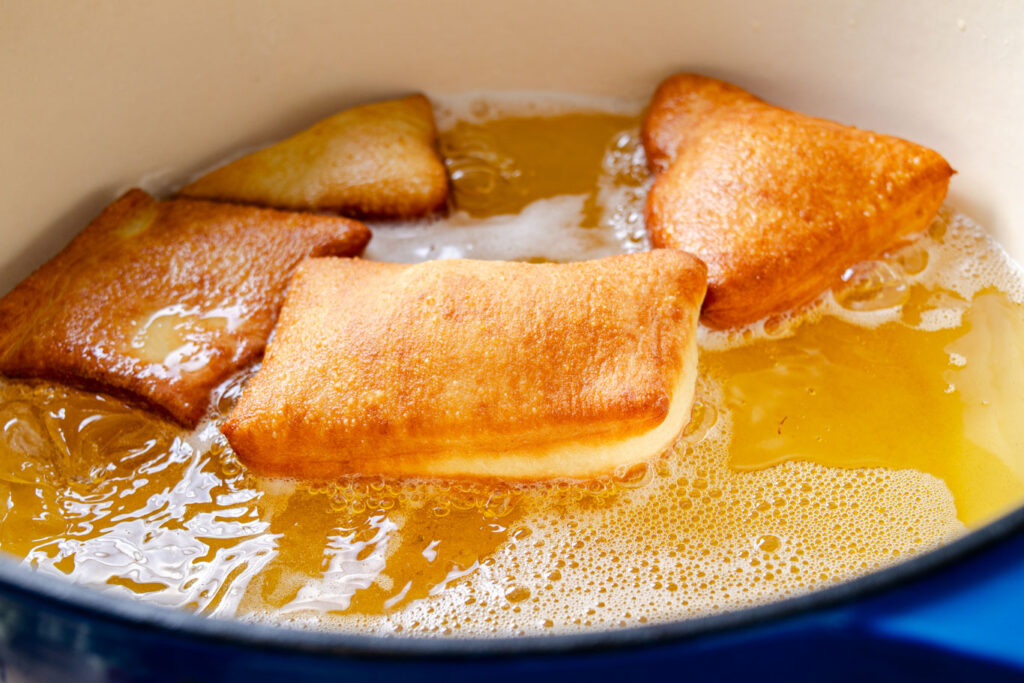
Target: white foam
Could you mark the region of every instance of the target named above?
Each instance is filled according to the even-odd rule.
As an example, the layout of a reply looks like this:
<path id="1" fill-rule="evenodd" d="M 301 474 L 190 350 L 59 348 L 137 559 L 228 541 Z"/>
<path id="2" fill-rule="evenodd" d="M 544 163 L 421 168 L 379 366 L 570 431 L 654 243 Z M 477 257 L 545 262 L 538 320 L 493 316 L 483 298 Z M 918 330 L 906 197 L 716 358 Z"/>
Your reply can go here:
<path id="1" fill-rule="evenodd" d="M 898 286 L 908 293 L 915 288 L 928 290 L 932 298 L 918 311 L 919 321 L 906 323 L 925 332 L 956 328 L 962 325 L 964 313 L 973 297 L 987 289 L 994 289 L 1004 293 L 1014 303 L 1024 303 L 1024 271 L 987 232 L 968 217 L 945 207 L 927 233 L 914 239 L 905 249 L 923 251 L 927 259 L 926 266 L 917 272 L 901 265 L 901 250 L 894 250 L 875 261 L 863 262 L 852 267 L 846 272 L 857 271 L 865 278 L 875 277 L 877 281 L 875 292 L 868 292 L 864 310 L 843 304 L 841 296 L 845 281 L 824 292 L 817 300 L 795 314 L 760 320 L 738 330 L 718 331 L 702 328 L 700 334 L 701 348 L 708 350 L 722 350 L 746 345 L 761 339 L 791 336 L 802 325 L 830 316 L 860 327 L 871 328 L 901 320 L 907 322 L 903 305 L 905 300 L 886 298 L 886 287 Z M 872 308 L 871 295 L 879 296 L 878 308 Z"/>
<path id="2" fill-rule="evenodd" d="M 764 471 L 737 473 L 729 468 L 730 417 L 711 408 L 722 400 L 722 388 L 705 377 L 698 383 L 699 407 L 676 452 L 654 462 L 638 484 L 619 487 L 606 505 L 561 505 L 546 490 L 525 491 L 514 522 L 520 530 L 481 563 L 455 569 L 426 596 L 383 615 L 291 615 L 287 625 L 311 629 L 329 627 L 358 632 L 419 637 L 453 634 L 482 636 L 579 632 L 705 615 L 761 604 L 803 593 L 871 572 L 948 541 L 962 533 L 948 488 L 933 476 L 909 470 L 845 470 L 792 461 Z M 249 620 L 281 622 L 278 614 L 248 614 Z"/>
<path id="3" fill-rule="evenodd" d="M 953 291 L 968 300 L 983 290 L 991 288 L 1003 292 L 1014 303 L 1024 303 L 1024 271 L 984 229 L 967 216 L 957 213 L 947 212 L 939 217 L 946 222 L 946 232 L 942 237 L 941 248 L 936 251 L 935 258 L 923 275 L 922 282 Z"/>
<path id="4" fill-rule="evenodd" d="M 625 253 L 650 250 L 650 240 L 644 222 L 644 205 L 651 182 L 647 172 L 646 155 L 640 139 L 639 129 L 621 133 L 602 161 L 602 173 L 599 178 L 597 202 L 602 208 L 601 224 L 612 230 Z M 634 182 L 623 185 L 622 178 L 631 178 Z"/>
<path id="5" fill-rule="evenodd" d="M 546 260 L 559 262 L 576 261 L 622 253 L 623 249 L 614 233 L 598 228 L 581 227 L 585 195 L 571 195 L 539 200 L 530 204 L 517 214 L 474 219 L 464 212 L 457 211 L 444 218 L 411 224 L 372 223 L 373 236 L 364 258 L 402 263 L 410 263 L 438 259 L 467 258 L 486 260 Z"/>

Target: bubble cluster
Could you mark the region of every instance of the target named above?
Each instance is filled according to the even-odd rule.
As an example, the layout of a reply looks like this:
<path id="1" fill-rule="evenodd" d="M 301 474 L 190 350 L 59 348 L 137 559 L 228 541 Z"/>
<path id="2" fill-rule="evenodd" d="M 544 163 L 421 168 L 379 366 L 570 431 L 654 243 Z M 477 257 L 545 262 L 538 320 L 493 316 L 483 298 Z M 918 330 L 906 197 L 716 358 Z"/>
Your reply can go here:
<path id="1" fill-rule="evenodd" d="M 624 114 L 588 114 L 548 101 L 555 115 L 540 119 L 519 117 L 472 124 L 462 119 L 441 133 L 440 142 L 452 182 L 451 208 L 447 215 L 409 223 L 381 222 L 373 224 L 374 236 L 364 257 L 395 262 L 415 262 L 432 259 L 463 258 L 562 262 L 598 258 L 645 249 L 649 245 L 641 216 L 649 179 L 635 110 Z"/>
<path id="2" fill-rule="evenodd" d="M 639 127 L 623 131 L 615 137 L 605 154 L 602 166 L 602 174 L 599 180 L 598 204 L 604 207 L 600 222 L 613 230 L 622 251 L 629 253 L 650 249 L 650 240 L 643 219 L 646 196 L 651 182 L 647 168 L 646 156 L 641 140 Z"/>
<path id="3" fill-rule="evenodd" d="M 576 495 L 559 495 L 557 487 L 529 487 L 517 490 L 515 521 L 504 542 L 475 570 L 446 585 L 443 591 L 384 614 L 344 614 L 331 619 L 335 627 L 376 633 L 492 635 L 575 632 L 694 617 L 756 605 L 831 585 L 875 570 L 931 548 L 962 533 L 949 492 L 939 479 L 911 470 L 843 470 L 794 461 L 764 471 L 740 473 L 728 468 L 729 420 L 710 407 L 717 404 L 715 388 L 704 381 L 700 389 L 696 423 L 673 451 L 644 467 L 621 473 L 601 485 L 603 494 L 589 499 L 578 485 L 567 487 Z M 323 616 L 310 616 L 292 624 L 323 627 Z M 276 619 L 273 614 L 249 614 L 249 618 Z"/>
<path id="4" fill-rule="evenodd" d="M 793 312 L 760 320 L 740 330 L 718 331 L 702 328 L 700 334 L 701 348 L 719 350 L 739 347 L 767 338 L 777 339 L 791 336 L 801 325 L 812 324 L 828 315 L 864 328 L 873 328 L 890 322 L 899 321 L 915 329 L 934 331 L 959 327 L 972 299 L 985 290 L 999 291 L 1014 303 L 1024 303 L 1024 273 L 995 240 L 970 218 L 944 207 L 924 234 L 891 248 L 877 259 L 860 262 L 847 268 L 836 283 L 809 305 Z"/>

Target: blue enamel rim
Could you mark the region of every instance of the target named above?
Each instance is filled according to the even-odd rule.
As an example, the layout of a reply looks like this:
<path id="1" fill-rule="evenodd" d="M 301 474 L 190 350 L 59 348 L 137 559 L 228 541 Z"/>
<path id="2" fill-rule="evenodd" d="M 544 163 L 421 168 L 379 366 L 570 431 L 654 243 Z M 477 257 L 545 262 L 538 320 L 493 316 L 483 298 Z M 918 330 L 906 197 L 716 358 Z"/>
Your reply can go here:
<path id="1" fill-rule="evenodd" d="M 384 637 L 333 632 L 308 631 L 248 623 L 238 620 L 209 618 L 179 610 L 111 596 L 55 576 L 40 574 L 9 557 L 0 558 L 0 591 L 77 614 L 86 620 L 98 620 L 175 639 L 201 641 L 205 644 L 340 657 L 435 658 L 478 658 L 491 656 L 581 654 L 590 651 L 640 648 L 735 630 L 842 604 L 934 574 L 951 564 L 1024 530 L 1024 508 L 1020 508 L 953 542 L 912 559 L 843 584 L 758 607 L 699 618 L 583 634 L 489 638 L 466 638 Z"/>

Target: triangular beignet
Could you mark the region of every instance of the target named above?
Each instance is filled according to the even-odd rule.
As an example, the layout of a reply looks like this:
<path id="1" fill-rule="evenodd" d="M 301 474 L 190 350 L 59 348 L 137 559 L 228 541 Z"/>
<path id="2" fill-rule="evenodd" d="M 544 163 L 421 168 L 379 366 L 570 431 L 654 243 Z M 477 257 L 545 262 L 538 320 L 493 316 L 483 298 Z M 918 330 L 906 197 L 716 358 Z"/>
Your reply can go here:
<path id="1" fill-rule="evenodd" d="M 276 475 L 328 478 L 346 474 L 535 480 L 556 477 L 588 477 L 651 458 L 669 448 L 689 419 L 696 378 L 696 325 L 705 289 L 705 268 L 697 259 L 672 249 L 569 264 L 535 264 L 460 260 L 434 261 L 410 266 L 349 259 L 309 259 L 298 268 L 265 360 L 222 429 L 240 458 L 255 471 Z"/>
<path id="2" fill-rule="evenodd" d="M 181 190 L 183 196 L 252 204 L 294 210 L 332 211 L 351 216 L 373 218 L 410 218 L 424 215 L 444 207 L 449 192 L 445 166 L 437 151 L 437 136 L 431 103 L 424 95 L 415 95 L 406 98 L 375 103 L 343 111 L 285 140 L 229 163 L 201 177 Z"/>
<path id="3" fill-rule="evenodd" d="M 309 256 L 360 254 L 371 235 L 363 224 L 347 219 L 191 200 L 157 201 L 142 190 L 131 190 L 109 206 L 62 251 L 0 300 L 0 372 L 9 376 L 46 378 L 126 395 L 163 410 L 185 425 L 194 425 L 205 412 L 211 390 L 260 355 L 277 317 L 288 280 L 297 263 Z"/>
<path id="4" fill-rule="evenodd" d="M 646 219 L 654 246 L 683 249 L 701 258 L 708 265 L 709 287 L 702 320 L 713 328 L 741 326 L 809 302 L 833 283 L 848 266 L 877 254 L 900 237 L 925 230 L 940 208 L 953 170 L 939 154 L 920 145 L 774 107 L 732 85 L 696 75 L 677 75 L 665 81 L 657 90 L 645 118 L 643 138 L 652 169 L 660 172 L 648 196 Z"/>

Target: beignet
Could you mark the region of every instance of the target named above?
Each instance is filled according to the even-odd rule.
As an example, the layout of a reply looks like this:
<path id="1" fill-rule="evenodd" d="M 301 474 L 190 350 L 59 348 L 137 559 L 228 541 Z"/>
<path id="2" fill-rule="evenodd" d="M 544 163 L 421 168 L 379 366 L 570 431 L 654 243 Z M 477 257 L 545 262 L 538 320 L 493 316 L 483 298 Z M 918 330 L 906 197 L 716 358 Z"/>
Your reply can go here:
<path id="1" fill-rule="evenodd" d="M 588 477 L 653 457 L 670 446 L 688 421 L 696 379 L 696 325 L 706 285 L 705 265 L 681 251 L 660 250 L 569 264 L 540 264 L 455 260 L 403 265 L 348 259 L 305 260 L 292 279 L 282 315 L 261 370 L 250 381 L 222 430 L 241 459 L 259 473 L 324 478 L 347 474 L 533 480 L 555 477 Z"/>
<path id="2" fill-rule="evenodd" d="M 194 425 L 206 411 L 210 390 L 260 355 L 276 319 L 287 283 L 295 265 L 308 256 L 360 254 L 370 236 L 367 227 L 353 220 L 191 200 L 157 201 L 142 190 L 133 189 L 111 204 L 59 253 L 0 300 L 0 372 L 9 376 L 46 378 L 126 395 L 163 410 L 185 425 Z"/>
<path id="3" fill-rule="evenodd" d="M 182 196 L 246 203 L 295 210 L 326 210 L 359 217 L 380 218 L 412 218 L 438 210 L 445 205 L 449 188 L 445 167 L 437 151 L 436 131 L 431 103 L 424 95 L 415 95 L 401 99 L 379 102 L 343 111 L 290 138 L 234 161 L 203 176 L 180 191 Z"/>
<path id="4" fill-rule="evenodd" d="M 658 172 L 646 204 L 646 221 L 654 246 L 683 249 L 701 258 L 708 266 L 709 287 L 701 319 L 715 329 L 741 326 L 809 302 L 833 283 L 848 266 L 877 254 L 900 237 L 924 230 L 935 216 L 945 196 L 953 170 L 939 154 L 918 144 L 777 108 L 732 85 L 701 76 L 684 74 L 671 77 L 657 89 L 645 118 L 642 137 L 652 169 Z"/>

